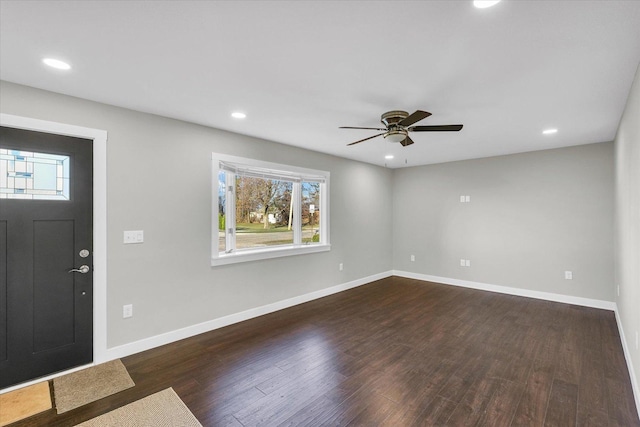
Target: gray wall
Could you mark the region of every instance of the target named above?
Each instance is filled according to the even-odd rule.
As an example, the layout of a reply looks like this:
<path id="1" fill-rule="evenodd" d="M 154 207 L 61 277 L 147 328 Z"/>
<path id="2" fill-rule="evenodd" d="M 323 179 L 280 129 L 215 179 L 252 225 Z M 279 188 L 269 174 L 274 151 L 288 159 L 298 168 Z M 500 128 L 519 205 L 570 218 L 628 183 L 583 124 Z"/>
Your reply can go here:
<path id="1" fill-rule="evenodd" d="M 108 195 L 107 201 L 108 257 L 108 348 L 138 340 L 391 270 L 391 195 L 392 171 L 383 168 L 205 127 L 3 82 L 1 86 L 0 111 L 4 113 L 99 129 L 108 131 L 107 155 Z M 210 267 L 211 203 L 211 151 L 330 171 L 331 251 L 327 252 L 215 267 Z M 140 245 L 122 245 L 123 230 L 145 230 L 145 242 Z M 122 304 L 134 304 L 134 318 L 122 319 Z M 344 263 L 344 272 L 337 271 L 340 262 Z"/>
<path id="2" fill-rule="evenodd" d="M 415 273 L 608 301 L 613 301 L 613 143 L 596 144 L 396 170 L 394 176 L 393 217 L 394 269 Z M 460 258 L 471 260 L 471 267 L 460 267 Z M 564 280 L 564 270 L 573 271 L 573 280 Z M 470 195 L 471 203 L 460 203 L 460 195 Z M 415 262 L 410 261 L 410 254 L 415 254 Z"/>
<path id="3" fill-rule="evenodd" d="M 637 72 L 615 140 L 616 182 L 616 284 L 619 285 L 620 293 L 616 298 L 622 328 L 625 334 L 635 373 L 636 387 L 640 382 L 640 352 L 636 345 L 636 335 L 640 330 L 640 66 Z M 636 400 L 640 399 L 637 393 Z"/>
<path id="4" fill-rule="evenodd" d="M 608 143 L 411 168 L 391 170 L 214 129 L 2 82 L 0 112 L 100 129 L 108 130 L 108 348 L 392 270 L 397 270 L 602 300 L 613 301 L 613 144 Z M 210 268 L 210 155 L 212 151 L 331 171 L 331 252 L 321 253 Z M 145 229 L 144 245 L 122 245 L 122 230 Z M 121 314 L 122 304 L 134 303 L 134 318 L 123 320 Z M 573 281 L 563 280 L 564 269 L 574 271 Z M 469 268 L 459 267 L 460 257 L 472 260 Z M 459 203 L 459 195 L 471 195 L 471 203 Z M 342 273 L 336 268 L 342 262 L 346 267 Z M 416 256 L 416 262 L 408 261 L 411 254 Z"/>

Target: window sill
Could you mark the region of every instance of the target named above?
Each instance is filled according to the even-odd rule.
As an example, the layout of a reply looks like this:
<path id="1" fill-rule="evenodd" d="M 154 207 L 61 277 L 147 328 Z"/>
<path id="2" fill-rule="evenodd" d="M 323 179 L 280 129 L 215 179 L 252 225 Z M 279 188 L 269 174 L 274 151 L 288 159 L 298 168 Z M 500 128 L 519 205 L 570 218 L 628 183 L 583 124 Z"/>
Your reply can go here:
<path id="1" fill-rule="evenodd" d="M 277 247 L 255 250 L 241 250 L 237 252 L 229 254 L 223 254 L 211 260 L 211 265 L 215 266 L 254 261 L 258 260 L 299 255 L 329 251 L 332 245 L 328 244 L 317 244 L 313 245 L 307 245 L 293 246 Z"/>

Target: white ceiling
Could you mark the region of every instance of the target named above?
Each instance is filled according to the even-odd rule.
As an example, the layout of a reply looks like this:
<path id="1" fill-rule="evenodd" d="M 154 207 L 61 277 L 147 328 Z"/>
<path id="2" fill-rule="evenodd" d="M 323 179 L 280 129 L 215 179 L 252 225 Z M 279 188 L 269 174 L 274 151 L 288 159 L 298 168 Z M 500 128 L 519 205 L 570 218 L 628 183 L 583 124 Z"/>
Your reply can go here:
<path id="1" fill-rule="evenodd" d="M 613 140 L 640 57 L 640 1 L 544 1 L 504 0 L 491 9 L 475 9 L 469 1 L 16 1 L 0 0 L 0 79 L 262 138 L 389 167 L 403 167 Z M 378 127 L 381 113 L 393 109 L 430 111 L 433 115 L 417 124 L 465 124 L 462 132 L 410 134 L 416 144 L 406 147 L 377 138 L 348 148 L 347 143 L 373 135 L 376 131 L 340 130 L 339 126 Z M 46 68 L 40 61 L 45 55 L 65 60 L 74 67 L 68 73 Z M 229 117 L 233 110 L 245 111 L 248 117 L 241 121 Z M 540 133 L 551 126 L 560 131 L 549 137 Z M 395 154 L 395 159 L 384 161 L 385 154 Z"/>

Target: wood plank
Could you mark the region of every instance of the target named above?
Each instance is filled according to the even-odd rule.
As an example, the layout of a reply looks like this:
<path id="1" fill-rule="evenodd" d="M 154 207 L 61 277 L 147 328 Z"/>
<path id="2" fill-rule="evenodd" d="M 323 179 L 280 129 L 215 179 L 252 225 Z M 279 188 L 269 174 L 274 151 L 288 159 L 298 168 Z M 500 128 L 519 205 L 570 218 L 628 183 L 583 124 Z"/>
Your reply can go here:
<path id="1" fill-rule="evenodd" d="M 457 403 L 438 396 L 437 396 L 426 405 L 421 413 L 415 418 L 414 425 L 425 426 L 435 426 L 446 425 L 446 423 L 457 406 Z M 399 423 L 395 425 L 403 425 Z M 404 424 L 409 425 L 411 424 Z"/>
<path id="2" fill-rule="evenodd" d="M 608 412 L 611 425 L 617 425 L 633 427 L 640 425 L 634 401 L 630 383 L 623 381 L 617 381 L 613 379 L 606 379 L 606 388 L 608 396 Z"/>
<path id="3" fill-rule="evenodd" d="M 552 386 L 548 407 L 545 419 L 545 425 L 560 426 L 575 426 L 577 415 L 577 404 L 578 388 L 575 384 L 571 384 L 558 379 L 554 379 Z"/>
<path id="4" fill-rule="evenodd" d="M 505 380 L 501 380 L 496 390 L 487 404 L 480 420 L 480 425 L 497 426 L 510 425 L 513 418 L 525 386 L 519 383 Z"/>
<path id="5" fill-rule="evenodd" d="M 541 360 L 536 360 L 533 365 L 532 369 L 526 383 L 520 400 L 517 406 L 513 421 L 513 425 L 543 425 L 544 421 L 554 376 L 554 367 L 551 363 Z"/>
<path id="6" fill-rule="evenodd" d="M 587 407 L 583 407 L 579 405 L 577 413 L 577 421 L 576 425 L 580 427 L 599 427 L 606 426 L 610 425 L 608 416 L 607 412 L 603 411 L 593 408 Z"/>
<path id="7" fill-rule="evenodd" d="M 599 412 L 603 412 L 608 417 L 608 410 L 607 387 L 604 371 L 605 361 L 597 352 L 589 350 L 585 352 L 584 360 L 580 376 L 579 387 L 579 398 L 578 403 L 579 407 L 589 408 L 590 411 L 594 410 Z"/>
<path id="8" fill-rule="evenodd" d="M 447 422 L 449 425 L 462 426 L 471 426 L 479 423 L 483 420 L 485 409 L 489 404 L 493 395 L 500 385 L 501 380 L 485 377 L 481 377 L 474 382 L 465 394 L 462 400 L 458 405 Z"/>

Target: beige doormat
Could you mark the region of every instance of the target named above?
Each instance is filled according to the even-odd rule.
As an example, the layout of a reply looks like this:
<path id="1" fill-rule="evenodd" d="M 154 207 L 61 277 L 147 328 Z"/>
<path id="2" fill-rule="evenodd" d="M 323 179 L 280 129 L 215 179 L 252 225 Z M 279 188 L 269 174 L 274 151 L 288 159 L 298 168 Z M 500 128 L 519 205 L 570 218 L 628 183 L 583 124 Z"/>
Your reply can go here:
<path id="1" fill-rule="evenodd" d="M 4 426 L 31 416 L 52 408 L 50 395 L 49 382 L 45 381 L 0 395 L 0 426 Z"/>
<path id="2" fill-rule="evenodd" d="M 53 379 L 55 405 L 58 414 L 63 413 L 134 386 L 135 385 L 121 361 L 118 359 L 102 364 L 56 378 Z"/>
<path id="3" fill-rule="evenodd" d="M 126 427 L 171 427 L 175 426 L 186 427 L 203 427 L 172 388 L 168 388 L 122 407 L 87 421 L 76 426 L 77 427 L 109 427 L 113 426 Z"/>

